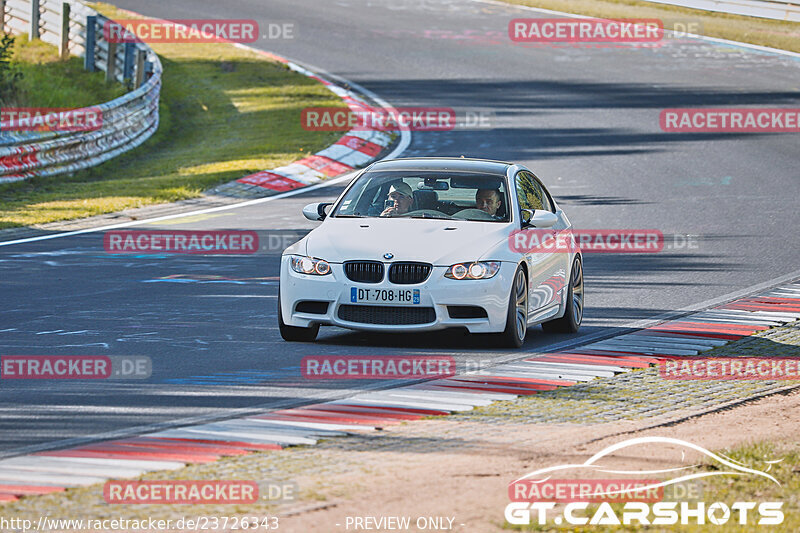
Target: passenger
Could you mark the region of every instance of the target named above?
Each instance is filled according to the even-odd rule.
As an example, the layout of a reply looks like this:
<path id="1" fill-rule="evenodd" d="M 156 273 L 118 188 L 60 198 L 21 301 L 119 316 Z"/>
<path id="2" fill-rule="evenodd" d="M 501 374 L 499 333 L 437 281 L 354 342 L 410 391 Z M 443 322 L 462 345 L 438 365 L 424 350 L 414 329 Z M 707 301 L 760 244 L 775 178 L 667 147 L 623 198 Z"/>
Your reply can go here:
<path id="1" fill-rule="evenodd" d="M 394 216 L 405 214 L 409 212 L 413 201 L 413 195 L 411 187 L 404 182 L 400 182 L 389 187 L 388 200 L 394 202 L 394 205 L 387 208 L 380 214 L 381 217 Z"/>

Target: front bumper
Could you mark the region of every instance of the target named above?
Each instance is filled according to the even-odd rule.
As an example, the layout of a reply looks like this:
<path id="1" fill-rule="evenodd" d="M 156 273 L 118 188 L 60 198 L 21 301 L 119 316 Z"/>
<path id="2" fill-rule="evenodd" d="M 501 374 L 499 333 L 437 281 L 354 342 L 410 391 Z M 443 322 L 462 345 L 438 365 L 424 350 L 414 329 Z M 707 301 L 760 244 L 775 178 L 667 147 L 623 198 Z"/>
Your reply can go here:
<path id="1" fill-rule="evenodd" d="M 508 309 L 508 300 L 517 264 L 504 261 L 495 277 L 485 280 L 455 280 L 443 277 L 448 267 L 435 265 L 430 275 L 423 283 L 409 285 L 392 283 L 385 279 L 379 283 L 356 283 L 347 278 L 342 264 L 331 264 L 331 273 L 324 276 L 313 276 L 297 273 L 290 268 L 288 255 L 282 257 L 280 276 L 280 300 L 282 317 L 287 326 L 308 327 L 315 324 L 337 326 L 351 329 L 371 331 L 426 331 L 465 326 L 470 333 L 482 333 L 501 332 L 505 328 Z M 351 300 L 352 287 L 364 289 L 419 289 L 419 304 L 395 304 L 391 305 L 368 303 L 354 304 Z M 361 307 L 403 307 L 399 313 L 405 316 L 409 314 L 426 315 L 423 323 L 367 323 L 341 306 L 356 306 Z M 469 306 L 483 309 L 486 316 L 478 318 L 452 318 L 448 306 Z M 327 302 L 327 310 L 322 313 L 316 308 L 314 313 L 298 311 L 297 304 L 302 302 Z M 372 313 L 354 313 L 363 316 L 369 314 L 390 315 L 385 308 Z M 389 262 L 383 266 L 388 270 Z M 433 310 L 422 313 L 422 309 Z"/>

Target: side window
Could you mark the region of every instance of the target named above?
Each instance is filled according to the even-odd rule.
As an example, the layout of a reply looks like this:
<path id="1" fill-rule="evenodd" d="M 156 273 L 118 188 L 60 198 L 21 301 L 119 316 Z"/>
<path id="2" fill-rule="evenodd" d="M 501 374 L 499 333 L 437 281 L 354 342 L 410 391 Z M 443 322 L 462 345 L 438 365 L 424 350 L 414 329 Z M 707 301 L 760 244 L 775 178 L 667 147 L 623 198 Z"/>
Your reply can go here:
<path id="1" fill-rule="evenodd" d="M 541 191 L 542 195 L 541 194 L 542 203 L 545 209 L 552 212 L 555 212 L 554 204 L 551 196 L 542 183 L 533 175 L 534 182 L 539 190 Z"/>
<path id="2" fill-rule="evenodd" d="M 516 187 L 519 205 L 521 209 L 544 210 L 552 210 L 546 194 L 536 179 L 530 174 L 526 172 L 519 172 L 516 177 Z"/>

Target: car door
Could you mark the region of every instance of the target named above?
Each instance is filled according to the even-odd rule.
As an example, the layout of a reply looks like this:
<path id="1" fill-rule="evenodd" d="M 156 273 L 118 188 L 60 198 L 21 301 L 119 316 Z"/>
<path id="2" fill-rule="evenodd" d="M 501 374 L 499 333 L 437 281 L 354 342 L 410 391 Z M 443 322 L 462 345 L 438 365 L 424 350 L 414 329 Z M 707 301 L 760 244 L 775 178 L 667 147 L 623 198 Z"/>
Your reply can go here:
<path id="1" fill-rule="evenodd" d="M 529 269 L 529 320 L 535 320 L 552 312 L 561 302 L 562 290 L 565 286 L 569 264 L 569 252 L 550 245 L 546 250 L 532 250 L 524 255 Z M 528 171 L 517 172 L 515 183 L 519 209 L 544 210 L 556 213 L 555 207 L 549 194 L 535 175 Z M 540 240 L 552 238 L 554 243 L 559 231 L 566 229 L 563 217 L 559 216 L 559 221 L 553 228 L 536 229 L 537 235 Z M 517 220 L 522 220 L 521 213 Z"/>

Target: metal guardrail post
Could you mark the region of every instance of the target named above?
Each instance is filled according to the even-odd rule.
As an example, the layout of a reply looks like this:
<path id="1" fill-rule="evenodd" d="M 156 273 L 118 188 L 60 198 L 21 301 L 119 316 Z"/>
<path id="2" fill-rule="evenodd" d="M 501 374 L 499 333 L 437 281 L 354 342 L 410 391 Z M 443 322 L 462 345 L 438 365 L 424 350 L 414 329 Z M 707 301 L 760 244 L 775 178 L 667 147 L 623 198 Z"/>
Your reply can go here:
<path id="1" fill-rule="evenodd" d="M 61 59 L 66 59 L 69 55 L 69 33 L 70 11 L 70 4 L 66 2 L 62 2 L 62 15 L 59 54 Z"/>
<path id="2" fill-rule="evenodd" d="M 29 40 L 39 39 L 40 35 L 40 31 L 39 27 L 40 21 L 40 0 L 31 0 L 30 26 L 29 27 Z"/>
<path id="3" fill-rule="evenodd" d="M 86 17 L 86 26 L 85 49 L 84 66 L 86 71 L 95 72 L 95 59 L 96 37 L 96 24 L 97 16 L 91 15 Z"/>
<path id="4" fill-rule="evenodd" d="M 123 81 L 129 81 L 133 77 L 134 61 L 136 48 L 134 43 L 127 42 L 129 43 L 125 43 L 124 57 L 123 72 Z"/>
<path id="5" fill-rule="evenodd" d="M 117 43 L 114 41 L 107 41 L 108 49 L 106 69 L 106 74 L 105 79 L 107 82 L 115 80 L 116 62 L 117 64 L 116 55 L 116 51 Z"/>
<path id="6" fill-rule="evenodd" d="M 136 63 L 135 74 L 134 89 L 139 88 L 145 80 L 145 56 L 146 54 L 144 50 L 137 48 L 136 51 Z"/>

